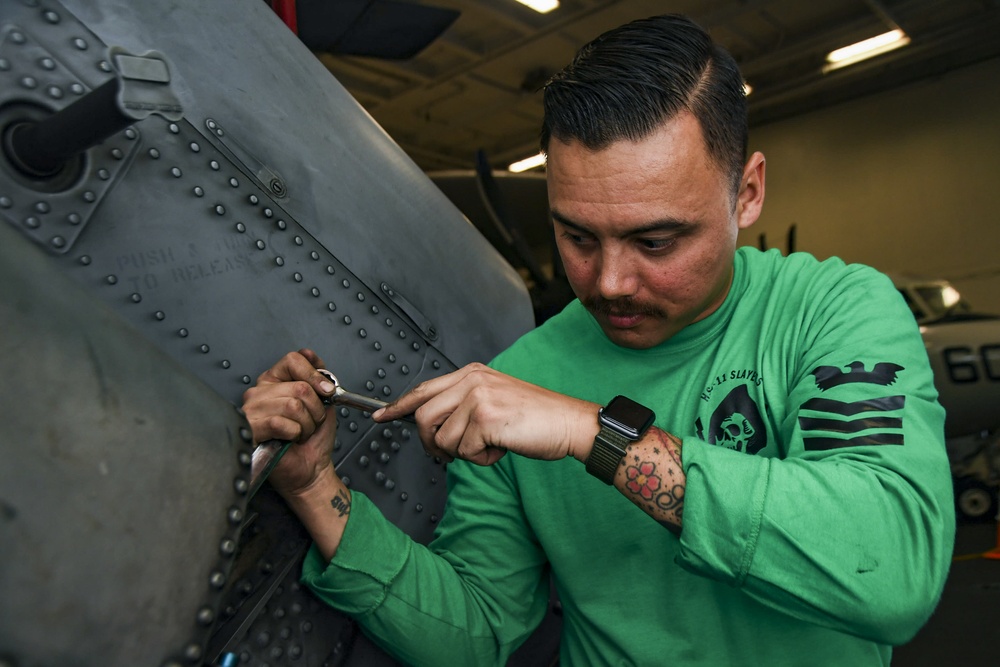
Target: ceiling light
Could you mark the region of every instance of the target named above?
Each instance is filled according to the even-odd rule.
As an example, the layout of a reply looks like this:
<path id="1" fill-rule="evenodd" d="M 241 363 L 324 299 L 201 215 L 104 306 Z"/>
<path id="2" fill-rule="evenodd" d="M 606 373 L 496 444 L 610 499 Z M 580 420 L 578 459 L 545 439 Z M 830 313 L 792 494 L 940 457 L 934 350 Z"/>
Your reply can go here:
<path id="1" fill-rule="evenodd" d="M 544 153 L 538 153 L 538 154 L 511 164 L 508 167 L 508 171 L 515 173 L 519 173 L 525 171 L 544 165 L 546 162 L 546 157 Z"/>
<path id="2" fill-rule="evenodd" d="M 559 7 L 559 0 L 516 0 L 520 3 L 540 13 L 547 13 Z"/>
<path id="3" fill-rule="evenodd" d="M 744 82 L 743 87 L 743 91 L 745 96 L 749 96 L 753 91 L 753 87 L 748 83 Z"/>
<path id="4" fill-rule="evenodd" d="M 910 43 L 910 39 L 900 28 L 830 52 L 826 57 L 827 63 L 821 70 L 825 73 L 879 55 L 906 45 Z"/>

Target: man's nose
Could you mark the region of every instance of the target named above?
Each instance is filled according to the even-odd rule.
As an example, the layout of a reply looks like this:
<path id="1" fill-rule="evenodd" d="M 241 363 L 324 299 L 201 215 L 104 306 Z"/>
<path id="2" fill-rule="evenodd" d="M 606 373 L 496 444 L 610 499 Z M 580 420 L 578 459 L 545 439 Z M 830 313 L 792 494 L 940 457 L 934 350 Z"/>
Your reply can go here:
<path id="1" fill-rule="evenodd" d="M 635 262 L 619 249 L 613 248 L 608 248 L 603 250 L 601 257 L 601 264 L 598 279 L 598 288 L 602 297 L 608 300 L 634 296 L 638 289 L 638 283 Z"/>

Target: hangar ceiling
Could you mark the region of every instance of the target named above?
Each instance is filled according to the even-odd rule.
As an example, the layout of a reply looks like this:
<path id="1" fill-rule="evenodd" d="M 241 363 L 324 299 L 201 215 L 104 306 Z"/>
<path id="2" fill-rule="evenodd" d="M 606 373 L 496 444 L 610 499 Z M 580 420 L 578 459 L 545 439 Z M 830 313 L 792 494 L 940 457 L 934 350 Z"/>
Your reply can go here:
<path id="1" fill-rule="evenodd" d="M 541 109 L 540 84 L 569 61 L 580 46 L 607 29 L 633 19 L 666 12 L 681 12 L 692 16 L 735 55 L 753 92 L 750 97 L 751 125 L 758 125 L 941 73 L 1000 54 L 1000 0 L 598 0 L 561 0 L 561 7 L 547 14 L 539 14 L 512 0 L 410 0 L 414 4 L 458 10 L 460 15 L 438 38 L 411 59 L 391 60 L 317 52 L 321 61 L 424 171 L 473 168 L 475 151 L 482 148 L 496 168 L 536 152 Z M 820 70 L 829 51 L 899 27 L 913 40 L 908 46 L 856 65 L 823 75 Z"/>

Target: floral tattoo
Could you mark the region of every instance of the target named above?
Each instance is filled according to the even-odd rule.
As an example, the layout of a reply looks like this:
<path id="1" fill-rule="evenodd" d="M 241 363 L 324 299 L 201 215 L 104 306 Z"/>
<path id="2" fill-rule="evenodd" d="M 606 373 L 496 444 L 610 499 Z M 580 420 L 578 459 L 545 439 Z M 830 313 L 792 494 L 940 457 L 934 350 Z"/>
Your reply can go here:
<path id="1" fill-rule="evenodd" d="M 660 477 L 655 475 L 655 464 L 651 462 L 644 462 L 636 466 L 627 466 L 626 473 L 629 481 L 625 484 L 632 493 L 637 493 L 647 500 L 651 500 L 655 492 L 660 488 L 661 482 Z"/>

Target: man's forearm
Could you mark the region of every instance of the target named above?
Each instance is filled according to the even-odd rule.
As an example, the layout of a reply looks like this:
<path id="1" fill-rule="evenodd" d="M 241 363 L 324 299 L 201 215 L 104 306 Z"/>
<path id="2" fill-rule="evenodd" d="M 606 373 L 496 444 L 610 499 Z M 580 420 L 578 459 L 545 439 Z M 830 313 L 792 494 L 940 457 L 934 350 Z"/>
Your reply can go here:
<path id="1" fill-rule="evenodd" d="M 640 441 L 628 445 L 625 456 L 615 475 L 614 484 L 625 496 L 662 525 L 676 534 L 681 531 L 686 477 L 681 464 L 681 440 L 653 426 Z"/>
<path id="2" fill-rule="evenodd" d="M 289 506 L 302 522 L 325 559 L 330 561 L 337 551 L 351 512 L 351 493 L 335 473 L 323 478 L 310 488 L 302 492 L 285 498 Z"/>

